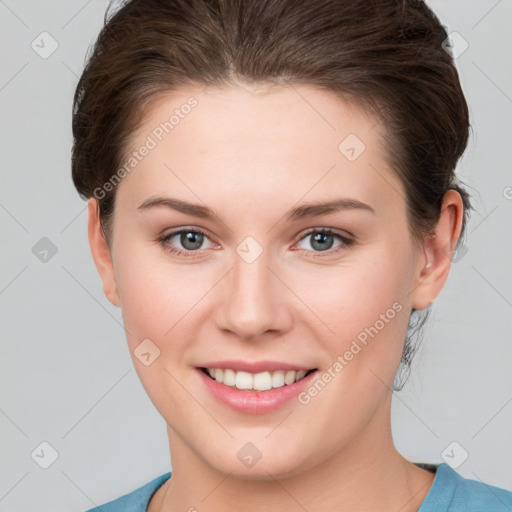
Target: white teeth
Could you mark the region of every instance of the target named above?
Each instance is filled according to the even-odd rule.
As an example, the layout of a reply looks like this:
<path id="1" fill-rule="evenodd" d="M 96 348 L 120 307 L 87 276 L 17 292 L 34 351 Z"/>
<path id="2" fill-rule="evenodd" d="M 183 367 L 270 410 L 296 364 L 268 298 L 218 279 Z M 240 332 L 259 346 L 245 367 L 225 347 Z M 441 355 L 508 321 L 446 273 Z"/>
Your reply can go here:
<path id="1" fill-rule="evenodd" d="M 226 369 L 224 370 L 223 383 L 226 385 L 234 387 L 236 382 L 236 376 L 234 371 L 230 369 Z"/>
<path id="2" fill-rule="evenodd" d="M 280 370 L 271 372 L 267 371 L 255 374 L 243 371 L 235 371 L 231 369 L 207 368 L 208 374 L 218 382 L 228 386 L 243 390 L 247 390 L 264 391 L 289 385 L 300 380 L 305 377 L 307 370 L 294 371 L 289 369 L 288 371 Z"/>
<path id="3" fill-rule="evenodd" d="M 295 382 L 296 372 L 294 371 L 287 371 L 284 377 L 285 384 L 288 385 L 289 385 Z"/>
<path id="4" fill-rule="evenodd" d="M 239 389 L 252 389 L 253 379 L 251 374 L 247 372 L 239 371 L 240 372 L 236 372 L 235 379 L 235 386 Z"/>
<path id="5" fill-rule="evenodd" d="M 257 391 L 263 391 L 267 390 L 272 389 L 272 378 L 270 372 L 259 373 L 254 375 L 253 380 L 253 388 Z"/>
<path id="6" fill-rule="evenodd" d="M 272 373 L 272 387 L 274 388 L 281 387 L 285 385 L 284 375 L 284 371 L 279 370 Z"/>

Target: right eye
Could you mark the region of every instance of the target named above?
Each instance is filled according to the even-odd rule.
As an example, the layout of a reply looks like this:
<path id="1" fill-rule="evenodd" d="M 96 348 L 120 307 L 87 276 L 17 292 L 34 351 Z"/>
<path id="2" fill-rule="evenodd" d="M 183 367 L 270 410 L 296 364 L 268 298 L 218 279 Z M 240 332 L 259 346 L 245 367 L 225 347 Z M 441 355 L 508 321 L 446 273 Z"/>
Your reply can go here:
<path id="1" fill-rule="evenodd" d="M 187 257 L 197 257 L 196 253 L 200 252 L 200 248 L 203 244 L 207 236 L 203 231 L 196 229 L 183 229 L 176 230 L 159 238 L 158 241 L 165 249 L 172 253 Z M 176 247 L 179 243 L 183 249 L 177 248 Z"/>

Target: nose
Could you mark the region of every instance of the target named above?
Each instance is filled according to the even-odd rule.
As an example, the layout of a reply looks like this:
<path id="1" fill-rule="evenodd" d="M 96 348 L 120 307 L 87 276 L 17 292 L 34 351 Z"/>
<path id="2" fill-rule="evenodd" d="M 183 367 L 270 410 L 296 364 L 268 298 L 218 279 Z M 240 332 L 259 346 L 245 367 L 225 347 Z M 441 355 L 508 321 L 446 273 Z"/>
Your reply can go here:
<path id="1" fill-rule="evenodd" d="M 236 334 L 241 340 L 254 341 L 270 333 L 274 336 L 281 335 L 292 327 L 292 315 L 289 302 L 290 294 L 283 282 L 278 277 L 268 254 L 264 251 L 256 260 L 249 263 L 235 254 L 233 267 L 223 280 L 216 308 L 217 326 L 222 330 Z"/>

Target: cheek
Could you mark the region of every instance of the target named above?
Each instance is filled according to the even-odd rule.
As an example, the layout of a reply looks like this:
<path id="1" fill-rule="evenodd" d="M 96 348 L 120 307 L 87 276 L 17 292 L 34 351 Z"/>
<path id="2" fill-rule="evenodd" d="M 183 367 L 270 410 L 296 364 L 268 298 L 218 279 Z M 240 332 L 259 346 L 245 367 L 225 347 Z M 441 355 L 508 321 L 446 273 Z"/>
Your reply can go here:
<path id="1" fill-rule="evenodd" d="M 334 269 L 330 269 L 326 272 L 311 272 L 295 279 L 295 290 L 309 309 L 316 314 L 326 328 L 327 338 L 346 338 L 355 336 L 359 332 L 372 325 L 384 314 L 389 310 L 389 316 L 395 318 L 396 309 L 406 309 L 407 285 L 407 278 L 398 265 L 380 264 L 374 261 L 368 264 L 348 265 Z M 402 308 L 392 306 L 398 302 Z"/>
<path id="2" fill-rule="evenodd" d="M 320 425 L 316 435 L 330 437 L 338 444 L 355 435 L 387 398 L 392 387 L 401 356 L 408 323 L 408 310 L 405 303 L 407 294 L 402 263 L 395 260 L 394 264 L 348 265 L 331 274 L 331 278 L 320 281 L 310 276 L 301 289 L 303 297 L 307 297 L 307 289 L 316 291 L 309 295 L 311 301 L 307 305 L 322 318 L 318 328 L 317 336 L 328 357 L 319 380 L 312 383 L 299 400 L 306 411 L 314 409 L 319 425 L 329 424 L 325 432 Z M 346 427 L 342 432 L 338 427 L 341 423 Z M 326 329 L 325 323 L 334 333 Z M 325 333 L 322 337 L 318 336 L 320 332 Z"/>
<path id="3" fill-rule="evenodd" d="M 193 333 L 193 328 L 188 321 L 194 311 L 194 305 L 208 292 L 203 278 L 193 274 L 192 265 L 185 269 L 155 256 L 155 249 L 148 250 L 132 248 L 123 252 L 124 257 L 116 262 L 116 276 L 119 286 L 123 317 L 128 345 L 135 369 L 146 392 L 157 409 L 165 418 L 168 411 L 177 410 L 187 406 L 186 399 L 178 383 L 183 377 L 176 373 L 176 364 L 184 362 L 188 345 Z M 148 351 L 152 360 L 147 366 L 137 355 Z M 143 352 L 139 347 L 146 347 Z"/>
<path id="4" fill-rule="evenodd" d="M 201 309 L 201 301 L 211 290 L 217 277 L 208 265 L 182 265 L 169 262 L 165 255 L 158 254 L 154 247 L 145 250 L 134 248 L 130 251 L 126 251 L 127 256 L 116 263 L 116 276 L 119 286 L 123 317 L 127 333 L 127 339 L 132 352 L 141 341 L 147 338 L 153 341 L 161 350 L 163 356 L 177 358 L 185 349 L 189 339 L 193 336 L 198 324 L 190 321 Z"/>
<path id="5" fill-rule="evenodd" d="M 391 384 L 399 364 L 409 319 L 409 277 L 407 254 L 402 257 L 393 256 L 393 247 L 385 247 L 374 254 L 366 254 L 364 258 L 351 260 L 335 269 L 320 268 L 315 272 L 295 280 L 297 293 L 315 315 L 307 311 L 309 325 L 318 325 L 315 334 L 330 358 L 325 363 L 330 366 L 341 357 L 344 377 L 337 379 L 338 385 L 353 388 L 359 383 L 362 389 L 372 390 L 374 385 L 383 386 L 369 370 L 370 369 L 386 383 Z"/>

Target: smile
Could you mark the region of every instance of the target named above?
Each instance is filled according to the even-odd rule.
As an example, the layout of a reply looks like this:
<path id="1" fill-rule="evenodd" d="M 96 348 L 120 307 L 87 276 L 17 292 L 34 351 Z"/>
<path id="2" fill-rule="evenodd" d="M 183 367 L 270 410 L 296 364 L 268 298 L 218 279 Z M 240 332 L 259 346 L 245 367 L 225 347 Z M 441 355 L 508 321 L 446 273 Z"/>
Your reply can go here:
<path id="1" fill-rule="evenodd" d="M 310 373 L 316 369 L 306 370 L 284 370 L 266 371 L 258 373 L 252 373 L 244 371 L 238 371 L 227 368 L 202 368 L 200 369 L 212 379 L 224 385 L 242 390 L 265 391 L 290 385 L 303 379 Z"/>

